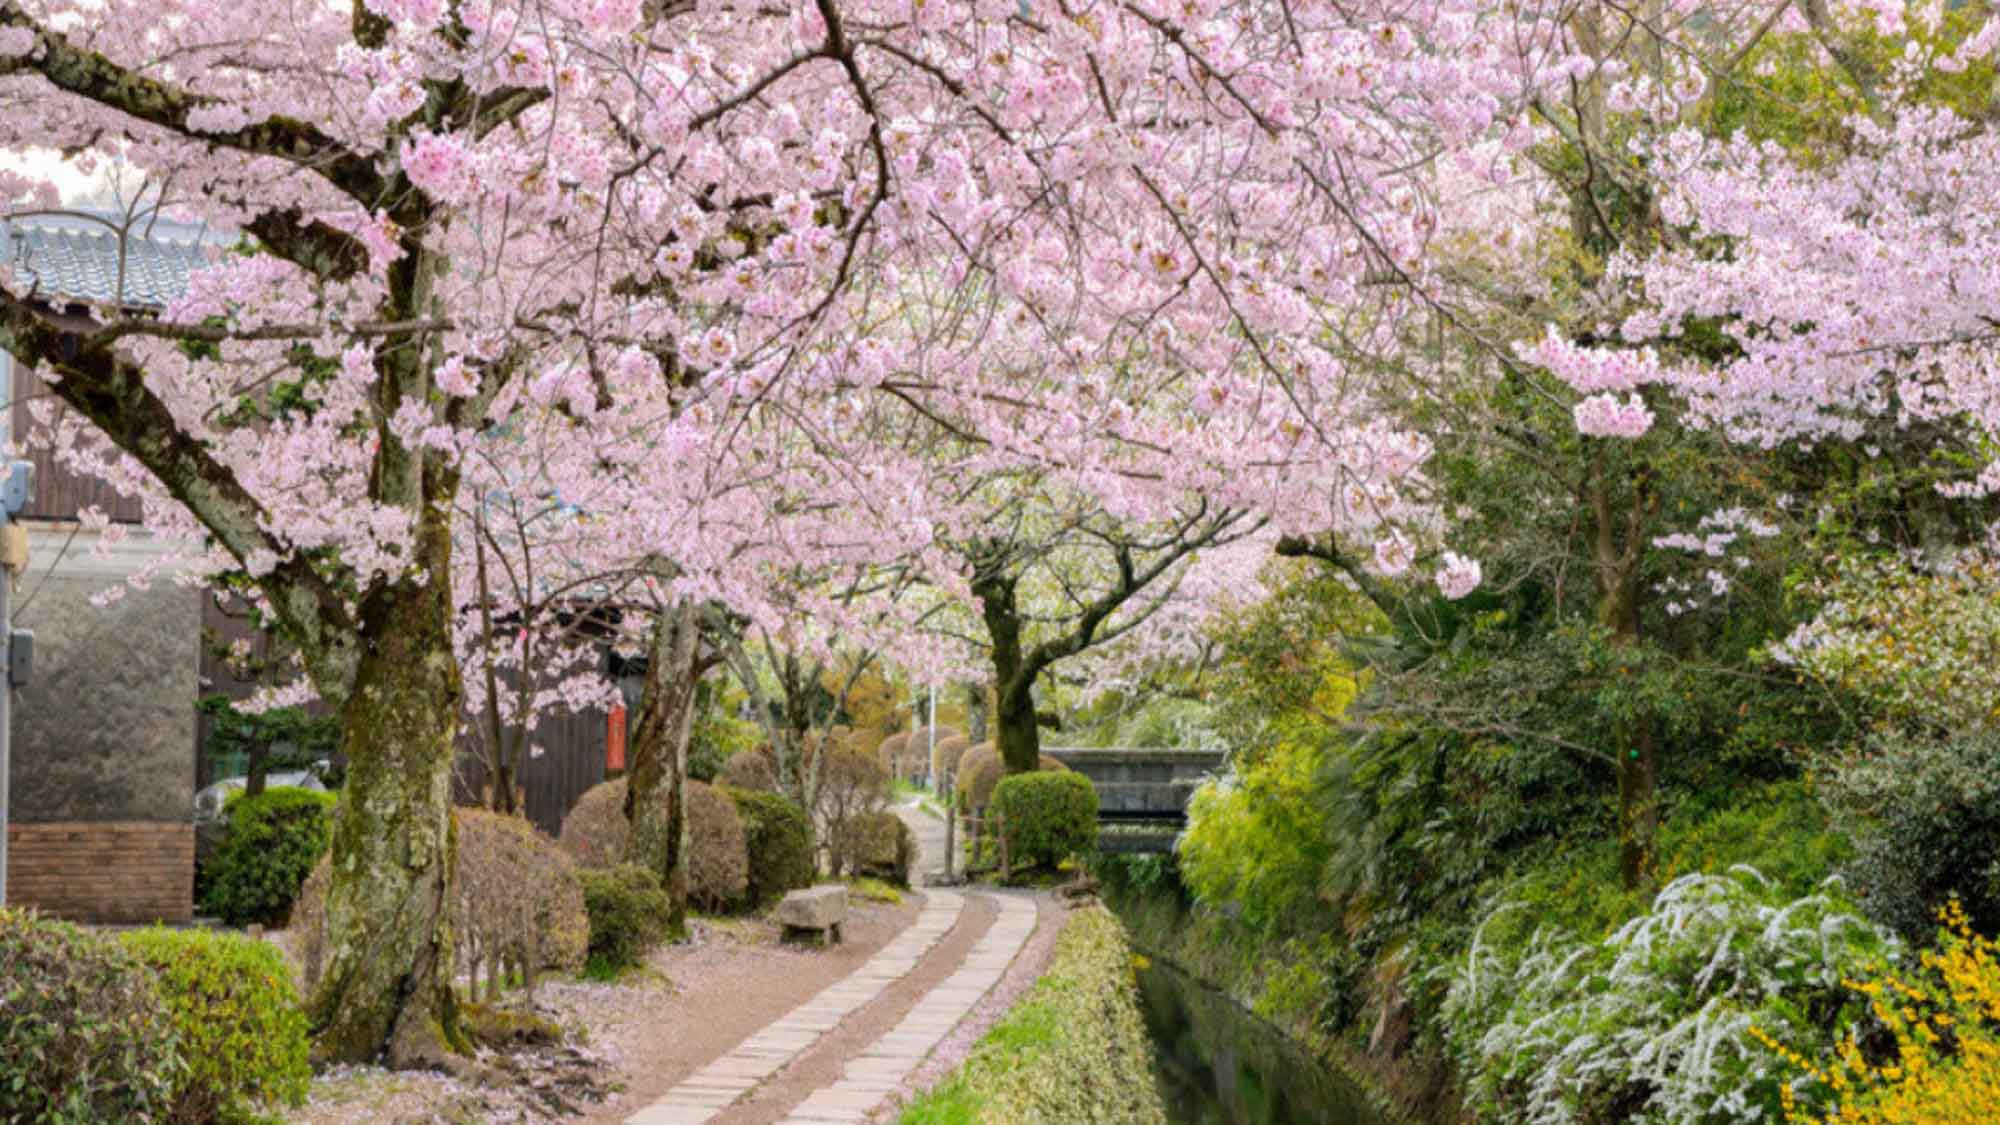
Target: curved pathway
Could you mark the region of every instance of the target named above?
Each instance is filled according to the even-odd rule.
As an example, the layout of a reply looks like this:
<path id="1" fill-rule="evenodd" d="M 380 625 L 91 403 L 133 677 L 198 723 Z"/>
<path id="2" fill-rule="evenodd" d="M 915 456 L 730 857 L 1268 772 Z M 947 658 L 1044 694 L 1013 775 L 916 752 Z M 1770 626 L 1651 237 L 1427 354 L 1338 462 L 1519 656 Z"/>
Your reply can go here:
<path id="1" fill-rule="evenodd" d="M 652 1105 L 628 1118 L 628 1125 L 696 1125 L 711 1119 L 809 1049 L 819 1038 L 873 998 L 887 985 L 912 970 L 925 953 L 956 924 L 964 903 L 963 896 L 950 892 L 929 890 L 917 919 L 864 965 L 688 1077 Z"/>
<path id="2" fill-rule="evenodd" d="M 859 968 L 695 1072 L 653 1104 L 626 1119 L 628 1125 L 705 1125 L 710 1122 L 774 1122 L 798 1125 L 867 1121 L 1000 980 L 1035 931 L 1038 911 L 1032 897 L 927 889 L 917 919 Z M 943 824 L 912 807 L 895 810 L 918 831 L 918 873 L 942 864 Z"/>

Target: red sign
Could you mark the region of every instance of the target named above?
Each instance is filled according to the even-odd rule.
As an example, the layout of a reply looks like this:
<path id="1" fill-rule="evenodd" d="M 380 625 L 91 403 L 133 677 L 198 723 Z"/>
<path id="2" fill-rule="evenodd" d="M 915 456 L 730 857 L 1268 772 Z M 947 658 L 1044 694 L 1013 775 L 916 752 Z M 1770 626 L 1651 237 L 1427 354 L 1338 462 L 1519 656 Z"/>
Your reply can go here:
<path id="1" fill-rule="evenodd" d="M 626 744 L 626 709 L 621 705 L 610 710 L 607 719 L 607 738 L 606 771 L 621 770 L 625 769 Z"/>

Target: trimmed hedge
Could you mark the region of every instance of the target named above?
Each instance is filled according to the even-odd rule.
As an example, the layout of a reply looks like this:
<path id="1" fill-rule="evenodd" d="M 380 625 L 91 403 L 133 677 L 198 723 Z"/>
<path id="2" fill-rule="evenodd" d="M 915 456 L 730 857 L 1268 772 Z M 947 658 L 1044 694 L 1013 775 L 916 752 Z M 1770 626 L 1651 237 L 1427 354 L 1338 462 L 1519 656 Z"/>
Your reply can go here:
<path id="1" fill-rule="evenodd" d="M 164 1116 L 189 1072 L 175 1021 L 170 1017 L 156 977 L 135 954 L 116 942 L 67 923 L 16 910 L 0 909 L 0 1121 L 86 1125 L 93 1122 L 154 1119 Z"/>
<path id="2" fill-rule="evenodd" d="M 589 925 L 588 952 L 590 968 L 615 972 L 638 965 L 649 951 L 667 937 L 671 902 L 657 875 L 637 865 L 624 864 L 605 869 L 584 869 L 579 873 Z"/>
<path id="3" fill-rule="evenodd" d="M 175 1089 L 169 1120 L 180 1122 L 240 1121 L 254 1119 L 258 1113 L 281 1105 L 298 1106 L 304 1102 L 311 1079 L 308 1022 L 281 951 L 272 944 L 234 933 L 156 928 L 120 934 L 118 942 L 153 971 L 161 984 L 161 995 L 174 1023 L 188 1067 Z"/>
<path id="4" fill-rule="evenodd" d="M 689 860 L 689 899 L 702 910 L 733 910 L 744 901 L 749 867 L 744 827 L 733 802 L 709 785 L 691 779 L 687 782 L 690 851 Z M 605 868 L 622 863 L 631 826 L 622 813 L 628 781 L 622 778 L 596 785 L 582 795 L 563 822 L 560 842 L 582 868 Z"/>
<path id="5" fill-rule="evenodd" d="M 961 810 L 977 814 L 988 808 L 996 786 L 1006 774 L 1005 764 L 997 749 L 985 744 L 967 752 L 962 760 L 956 794 Z M 1065 771 L 1067 767 L 1057 759 L 1045 754 L 1040 757 L 1038 769 L 1045 772 Z"/>
<path id="6" fill-rule="evenodd" d="M 911 886 L 911 870 L 916 861 L 917 845 L 914 833 L 906 823 L 892 811 L 878 811 L 853 817 L 844 827 L 844 835 L 850 850 L 851 875 L 885 880 L 903 887 Z"/>
<path id="7" fill-rule="evenodd" d="M 233 926 L 260 924 L 276 927 L 284 925 L 307 877 L 331 845 L 334 798 L 333 794 L 293 787 L 273 787 L 254 797 L 234 795 L 225 806 L 228 831 L 205 873 L 202 908 Z"/>
<path id="8" fill-rule="evenodd" d="M 1002 777 L 994 790 L 991 804 L 993 814 L 1002 820 L 1012 863 L 1018 865 L 1052 865 L 1094 849 L 1097 831 L 1098 797 L 1092 782 L 1081 774 L 1065 770 Z"/>
<path id="9" fill-rule="evenodd" d="M 746 790 L 775 792 L 778 788 L 778 782 L 775 753 L 767 746 L 758 746 L 734 754 L 724 761 L 718 774 L 718 780 L 721 785 Z"/>
<path id="10" fill-rule="evenodd" d="M 1047 972 L 1014 1009 L 979 1041 L 962 1069 L 903 1111 L 899 1125 L 1018 1125 L 1029 1122 L 1090 1122 L 1099 1125 L 1165 1125 L 1166 1115 L 1153 1075 L 1150 1049 L 1140 1010 L 1129 945 L 1118 921 L 1100 905 L 1073 912 L 1057 943 Z"/>
<path id="11" fill-rule="evenodd" d="M 582 967 L 586 958 L 588 931 L 587 914 L 576 865 L 566 851 L 522 817 L 473 808 L 455 808 L 458 851 L 454 879 L 457 908 L 458 965 L 470 976 L 476 994 L 480 970 L 485 969 L 489 990 L 495 989 L 508 970 L 521 970 L 532 987 L 533 972 L 544 967 L 571 970 Z"/>
<path id="12" fill-rule="evenodd" d="M 789 891 L 811 886 L 816 878 L 815 840 L 811 820 L 798 804 L 776 793 L 723 786 L 720 791 L 734 802 L 743 825 L 749 862 L 748 897 L 752 907 L 760 907 L 775 901 Z"/>

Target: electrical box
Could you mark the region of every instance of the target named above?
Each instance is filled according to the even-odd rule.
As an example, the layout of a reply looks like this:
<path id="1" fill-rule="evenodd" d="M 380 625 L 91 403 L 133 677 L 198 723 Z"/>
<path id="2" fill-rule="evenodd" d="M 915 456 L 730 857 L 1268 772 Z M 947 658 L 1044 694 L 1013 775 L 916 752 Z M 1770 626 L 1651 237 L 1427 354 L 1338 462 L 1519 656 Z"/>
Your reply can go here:
<path id="1" fill-rule="evenodd" d="M 10 630 L 8 641 L 8 661 L 7 674 L 9 687 L 22 687 L 29 682 L 33 664 L 33 631 L 24 629 Z"/>
<path id="2" fill-rule="evenodd" d="M 0 505 L 9 517 L 16 515 L 25 508 L 32 494 L 33 464 L 26 461 L 14 461 L 7 463 L 4 478 L 0 478 Z"/>

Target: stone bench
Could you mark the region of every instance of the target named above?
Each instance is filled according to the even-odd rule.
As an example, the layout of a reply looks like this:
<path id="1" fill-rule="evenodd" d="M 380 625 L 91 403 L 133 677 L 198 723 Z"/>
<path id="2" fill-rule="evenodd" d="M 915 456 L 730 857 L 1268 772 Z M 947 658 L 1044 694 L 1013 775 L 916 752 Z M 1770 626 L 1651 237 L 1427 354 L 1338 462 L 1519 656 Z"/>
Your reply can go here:
<path id="1" fill-rule="evenodd" d="M 841 927 L 847 913 L 848 898 L 846 885 L 828 884 L 790 892 L 777 905 L 774 917 L 781 926 L 785 940 L 812 940 L 822 946 L 841 943 Z"/>

